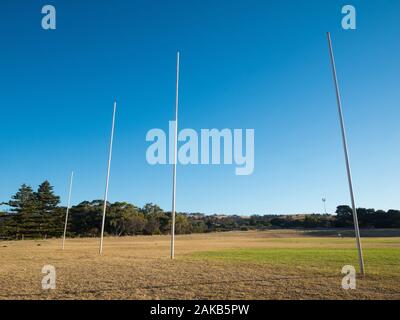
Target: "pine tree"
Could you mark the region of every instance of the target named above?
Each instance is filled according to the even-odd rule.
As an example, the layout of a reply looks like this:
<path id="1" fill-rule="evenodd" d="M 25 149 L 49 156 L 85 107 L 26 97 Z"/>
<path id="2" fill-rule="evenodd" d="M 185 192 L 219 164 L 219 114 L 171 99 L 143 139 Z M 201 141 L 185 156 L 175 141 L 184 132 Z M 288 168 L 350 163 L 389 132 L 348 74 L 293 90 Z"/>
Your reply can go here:
<path id="1" fill-rule="evenodd" d="M 59 236 L 62 231 L 62 213 L 58 207 L 60 200 L 60 198 L 53 193 L 53 188 L 48 181 L 44 181 L 38 188 L 37 192 L 34 192 L 30 186 L 23 184 L 18 191 L 7 204 L 7 205 L 11 207 L 12 217 L 8 221 L 8 230 L 13 229 L 17 239 L 24 237 L 25 238 L 32 238 L 52 236 Z"/>
<path id="2" fill-rule="evenodd" d="M 41 185 L 40 184 L 36 193 L 36 197 L 38 206 L 38 208 L 41 214 L 50 214 L 54 212 L 60 202 L 60 197 L 55 195 L 53 191 L 53 187 L 50 185 L 49 181 L 45 180 Z"/>
<path id="3" fill-rule="evenodd" d="M 35 213 L 37 209 L 37 203 L 35 194 L 30 186 L 23 184 L 18 191 L 7 204 L 7 205 L 11 207 L 11 211 L 17 214 L 24 214 L 22 213 L 30 214 Z"/>
<path id="4" fill-rule="evenodd" d="M 38 213 L 38 209 L 37 205 L 36 196 L 31 187 L 25 184 L 23 184 L 18 191 L 7 204 L 7 205 L 11 207 L 11 212 L 14 213 L 13 218 L 9 227 L 13 227 L 17 239 L 24 236 L 35 236 L 38 232 L 37 227 Z"/>
<path id="5" fill-rule="evenodd" d="M 50 183 L 46 179 L 38 188 L 36 194 L 36 198 L 38 209 L 40 215 L 39 228 L 41 236 L 47 237 L 48 235 L 50 236 L 59 235 L 61 229 L 61 225 L 62 224 L 58 223 L 60 212 L 58 209 L 58 205 L 60 202 L 60 197 L 55 195 L 53 191 L 53 188 Z"/>

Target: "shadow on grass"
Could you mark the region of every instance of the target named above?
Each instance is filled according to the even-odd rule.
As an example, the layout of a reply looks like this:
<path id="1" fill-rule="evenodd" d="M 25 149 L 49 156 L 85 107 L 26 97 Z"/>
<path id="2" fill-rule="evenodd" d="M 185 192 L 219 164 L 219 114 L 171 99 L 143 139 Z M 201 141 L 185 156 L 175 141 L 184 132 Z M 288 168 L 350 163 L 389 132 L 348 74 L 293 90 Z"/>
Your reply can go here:
<path id="1" fill-rule="evenodd" d="M 316 230 L 307 230 L 303 233 L 308 236 L 321 237 L 347 237 L 345 238 L 351 237 L 355 237 L 355 233 L 353 229 L 329 229 L 323 230 L 320 229 Z M 361 229 L 360 231 L 361 237 L 400 237 L 400 229 Z"/>
<path id="2" fill-rule="evenodd" d="M 133 286 L 129 286 L 101 289 L 93 289 L 74 291 L 65 290 L 61 291 L 61 295 L 73 295 L 77 296 L 81 294 L 100 294 L 106 292 L 134 290 L 147 290 L 171 288 L 179 288 L 226 284 L 257 284 L 262 285 L 266 282 L 271 282 L 293 280 L 311 280 L 318 281 L 326 279 L 337 279 L 341 281 L 342 276 L 338 275 L 319 276 L 311 275 L 309 276 L 273 276 L 263 279 L 253 279 L 231 280 L 209 281 L 198 281 L 179 283 L 172 283 L 160 285 Z M 57 292 L 49 292 L 43 291 L 43 292 L 24 294 L 8 294 L 0 297 L 0 299 L 5 299 L 1 297 L 13 298 L 12 297 L 18 298 L 19 297 L 45 299 L 59 299 L 61 298 L 51 296 Z"/>

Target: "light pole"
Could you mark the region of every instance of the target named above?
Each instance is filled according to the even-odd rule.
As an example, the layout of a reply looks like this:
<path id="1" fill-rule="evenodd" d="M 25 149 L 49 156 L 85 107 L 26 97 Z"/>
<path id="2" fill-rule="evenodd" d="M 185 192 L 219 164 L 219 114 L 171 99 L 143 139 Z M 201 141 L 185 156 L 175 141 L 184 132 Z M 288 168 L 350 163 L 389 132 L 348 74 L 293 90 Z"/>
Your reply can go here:
<path id="1" fill-rule="evenodd" d="M 324 210 L 325 216 L 327 214 L 326 205 L 326 198 L 322 198 L 323 206 L 324 206 Z"/>

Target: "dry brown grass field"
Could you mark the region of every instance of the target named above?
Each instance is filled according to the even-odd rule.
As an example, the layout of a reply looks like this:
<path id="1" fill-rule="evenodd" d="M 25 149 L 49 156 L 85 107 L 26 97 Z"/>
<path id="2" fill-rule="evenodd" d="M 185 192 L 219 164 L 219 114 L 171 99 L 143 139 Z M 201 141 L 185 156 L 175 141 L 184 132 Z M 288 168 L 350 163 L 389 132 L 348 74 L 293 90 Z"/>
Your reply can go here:
<path id="1" fill-rule="evenodd" d="M 365 279 L 357 278 L 357 290 L 343 290 L 341 286 L 342 275 L 341 270 L 344 265 L 358 266 L 354 238 L 311 236 L 304 231 L 283 231 L 235 232 L 176 236 L 176 260 L 169 260 L 169 236 L 146 236 L 115 238 L 105 237 L 104 255 L 98 255 L 99 239 L 67 239 L 66 249 L 62 252 L 60 239 L 42 240 L 0 241 L 0 299 L 400 299 L 400 237 L 375 237 L 363 238 L 367 275 Z M 57 287 L 53 290 L 42 290 L 41 281 L 44 276 L 41 272 L 43 265 L 54 265 L 57 273 Z"/>

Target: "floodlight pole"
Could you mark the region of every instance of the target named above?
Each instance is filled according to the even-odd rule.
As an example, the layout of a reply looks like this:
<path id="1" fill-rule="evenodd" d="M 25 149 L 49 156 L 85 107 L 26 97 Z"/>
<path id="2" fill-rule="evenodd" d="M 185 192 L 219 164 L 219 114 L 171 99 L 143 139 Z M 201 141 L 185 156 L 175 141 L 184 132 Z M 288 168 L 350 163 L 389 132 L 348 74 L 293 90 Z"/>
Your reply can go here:
<path id="1" fill-rule="evenodd" d="M 324 206 L 324 210 L 325 216 L 327 214 L 326 203 L 326 198 L 322 198 L 322 201 Z"/>
<path id="2" fill-rule="evenodd" d="M 342 139 L 345 157 L 347 174 L 350 194 L 352 206 L 353 213 L 353 217 L 358 253 L 360 269 L 362 276 L 366 275 L 365 274 L 364 262 L 363 257 L 358 220 L 355 201 L 352 179 L 349 157 L 348 152 L 347 140 L 341 101 L 340 92 L 338 82 L 335 62 L 332 45 L 331 37 L 328 31 L 327 35 L 329 47 L 331 64 L 332 64 L 332 70 L 336 93 L 337 102 L 339 114 L 341 128 L 342 134 Z"/>
<path id="3" fill-rule="evenodd" d="M 171 251 L 170 253 L 171 259 L 174 259 L 175 249 L 175 222 L 176 200 L 176 178 L 177 156 L 177 150 L 178 128 L 178 117 L 179 95 L 179 78 L 180 58 L 180 54 L 178 50 L 177 54 L 176 75 L 176 89 L 175 112 L 175 120 L 174 147 L 174 151 L 173 174 L 172 198 L 171 227 Z"/>
<path id="4" fill-rule="evenodd" d="M 103 213 L 102 219 L 101 236 L 100 243 L 99 254 L 102 254 L 103 250 L 103 243 L 104 233 L 105 219 L 107 203 L 108 192 L 109 182 L 110 171 L 112 154 L 113 141 L 114 133 L 115 122 L 116 108 L 117 104 L 115 100 L 114 105 L 112 123 L 110 142 L 109 149 L 109 153 L 107 170 L 106 183 L 104 198 Z"/>
<path id="5" fill-rule="evenodd" d="M 64 229 L 62 245 L 62 250 L 64 250 L 65 246 L 66 232 L 67 230 L 68 218 L 70 206 L 72 189 L 74 173 L 73 170 L 71 173 L 69 189 L 68 200 L 66 212 L 65 222 Z"/>

